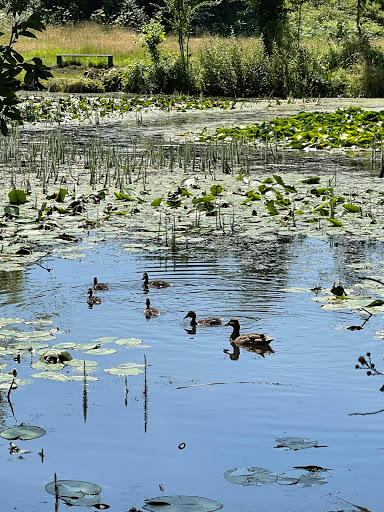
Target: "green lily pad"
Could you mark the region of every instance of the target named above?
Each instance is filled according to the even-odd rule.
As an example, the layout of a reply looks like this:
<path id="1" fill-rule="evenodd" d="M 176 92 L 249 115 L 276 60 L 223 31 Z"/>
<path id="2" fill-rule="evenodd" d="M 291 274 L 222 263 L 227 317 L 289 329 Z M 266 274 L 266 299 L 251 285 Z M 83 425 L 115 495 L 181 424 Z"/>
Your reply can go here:
<path id="1" fill-rule="evenodd" d="M 116 344 L 121 345 L 126 345 L 130 347 L 134 347 L 139 345 L 143 343 L 143 340 L 138 339 L 134 338 L 129 338 L 131 339 L 119 339 L 115 341 Z"/>
<path id="2" fill-rule="evenodd" d="M 45 371 L 59 371 L 66 367 L 65 366 L 65 365 L 60 363 L 54 364 L 50 364 L 45 362 L 39 361 L 32 364 L 31 367 L 32 368 L 36 370 Z"/>
<path id="3" fill-rule="evenodd" d="M 46 348 L 50 345 L 49 344 L 44 342 L 23 342 L 21 341 L 11 345 L 9 348 L 16 351 L 27 350 L 38 350 Z"/>
<path id="4" fill-rule="evenodd" d="M 279 444 L 274 448 L 285 448 L 289 450 L 293 450 L 295 451 L 308 448 L 315 447 L 318 445 L 318 441 L 313 441 L 309 439 L 305 438 L 295 437 L 282 437 L 280 438 L 276 438 L 276 442 Z"/>
<path id="5" fill-rule="evenodd" d="M 108 355 L 116 353 L 116 350 L 114 349 L 100 348 L 96 349 L 94 349 L 88 350 L 86 352 L 87 354 L 98 355 Z"/>
<path id="6" fill-rule="evenodd" d="M 76 349 L 77 347 L 78 346 L 74 343 L 69 342 L 65 343 L 60 343 L 52 345 L 52 349 L 59 350 L 72 349 Z"/>
<path id="7" fill-rule="evenodd" d="M 68 505 L 92 507 L 100 503 L 100 499 L 101 487 L 96 484 L 84 481 L 70 480 L 59 480 L 48 483 L 45 487 L 46 491 L 64 501 Z"/>
<path id="8" fill-rule="evenodd" d="M 138 375 L 143 373 L 143 370 L 140 369 L 140 367 L 146 366 L 144 365 L 132 363 L 124 363 L 119 365 L 119 366 L 114 368 L 104 369 L 104 372 L 108 373 L 108 374 L 124 376 L 133 375 Z"/>
<path id="9" fill-rule="evenodd" d="M 238 485 L 249 486 L 258 486 L 267 485 L 272 483 L 276 481 L 278 477 L 275 473 L 267 469 L 258 467 L 251 467 L 247 468 L 235 468 L 228 470 L 224 473 L 224 478 L 230 482 Z"/>
<path id="10" fill-rule="evenodd" d="M 91 340 L 96 343 L 104 344 L 116 342 L 114 341 L 118 339 L 117 337 L 102 337 Z"/>
<path id="11" fill-rule="evenodd" d="M 92 350 L 96 349 L 100 347 L 100 343 L 86 343 L 82 344 L 77 344 L 75 348 L 75 350 Z"/>
<path id="12" fill-rule="evenodd" d="M 18 426 L 6 429 L 0 432 L 0 436 L 8 440 L 29 440 L 38 438 L 43 436 L 47 433 L 43 428 L 36 426 L 19 425 L 21 426 Z"/>
<path id="13" fill-rule="evenodd" d="M 53 371 L 45 371 L 47 372 L 42 372 L 34 374 L 31 375 L 31 377 L 43 379 L 53 380 L 62 382 L 83 381 L 84 377 L 80 375 L 73 376 L 69 376 L 58 373 L 56 373 Z M 98 379 L 99 378 L 88 376 L 87 377 L 87 381 L 97 381 Z"/>
<path id="14" fill-rule="evenodd" d="M 65 366 L 69 366 L 73 367 L 75 371 L 78 371 L 83 372 L 84 368 L 84 364 L 85 362 L 85 366 L 86 372 L 88 372 L 96 370 L 98 363 L 95 361 L 76 359 L 72 359 L 72 360 L 65 363 Z"/>
<path id="15" fill-rule="evenodd" d="M 319 485 L 323 485 L 329 482 L 331 478 L 331 473 L 325 470 L 313 471 L 304 471 L 297 469 L 293 469 L 293 470 L 282 473 L 278 475 L 277 483 L 281 485 L 297 485 L 301 487 L 311 487 Z"/>
<path id="16" fill-rule="evenodd" d="M 206 498 L 196 496 L 176 495 L 169 496 L 161 496 L 144 500 L 146 501 L 142 508 L 154 512 L 158 512 L 163 510 L 169 512 L 212 512 L 221 508 L 223 505 L 219 502 Z"/>
<path id="17" fill-rule="evenodd" d="M 0 318 L 0 328 L 6 325 L 12 325 L 25 322 L 24 321 L 24 320 L 20 318 Z"/>

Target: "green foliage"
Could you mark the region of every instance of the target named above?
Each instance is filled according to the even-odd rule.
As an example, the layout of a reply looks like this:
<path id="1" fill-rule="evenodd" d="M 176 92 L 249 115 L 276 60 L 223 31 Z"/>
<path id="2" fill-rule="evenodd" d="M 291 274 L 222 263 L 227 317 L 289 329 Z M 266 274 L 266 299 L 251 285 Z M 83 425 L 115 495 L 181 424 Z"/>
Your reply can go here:
<path id="1" fill-rule="evenodd" d="M 142 45 L 149 54 L 153 63 L 158 64 L 160 57 L 158 46 L 165 40 L 165 36 L 164 27 L 159 18 L 153 18 L 141 28 L 141 33 L 140 40 Z"/>
<path id="2" fill-rule="evenodd" d="M 345 110 L 341 109 L 331 113 L 316 112 L 308 113 L 300 113 L 293 117 L 275 119 L 246 127 L 217 128 L 215 139 L 240 138 L 249 141 L 256 139 L 282 141 L 295 149 L 316 149 L 348 147 L 356 147 L 369 148 L 373 146 L 381 147 L 384 136 L 384 111 L 365 111 L 360 108 L 350 108 Z M 318 196 L 328 189 L 314 189 Z M 204 140 L 213 139 L 206 136 Z"/>
<path id="3" fill-rule="evenodd" d="M 16 189 L 14 189 L 8 193 L 9 200 L 11 204 L 22 204 L 26 202 L 27 202 L 26 195 L 24 191 Z"/>
<path id="4" fill-rule="evenodd" d="M 0 45 L 0 130 L 3 135 L 8 135 L 8 128 L 7 124 L 9 121 L 19 123 L 23 122 L 20 112 L 17 107 L 19 101 L 16 95 L 16 91 L 18 86 L 18 76 L 24 71 L 24 83 L 27 85 L 32 85 L 36 88 L 42 88 L 40 80 L 48 78 L 51 74 L 47 67 L 45 67 L 40 58 L 36 57 L 28 61 L 24 60 L 23 56 L 14 49 L 15 45 L 20 37 L 37 38 L 32 31 L 40 32 L 45 29 L 41 14 L 37 12 L 27 13 L 27 2 L 21 0 L 9 3 L 0 2 L 0 9 L 3 9 L 6 15 L 12 18 L 12 28 L 9 42 L 5 45 Z"/>

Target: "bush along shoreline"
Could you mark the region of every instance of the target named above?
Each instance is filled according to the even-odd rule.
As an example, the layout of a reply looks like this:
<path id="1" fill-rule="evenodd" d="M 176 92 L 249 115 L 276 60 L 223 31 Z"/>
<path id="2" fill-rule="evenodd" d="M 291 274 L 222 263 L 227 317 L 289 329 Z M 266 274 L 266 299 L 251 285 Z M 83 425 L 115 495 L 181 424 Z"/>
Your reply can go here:
<path id="1" fill-rule="evenodd" d="M 158 53 L 155 58 L 136 60 L 126 66 L 108 69 L 98 68 L 79 68 L 83 75 L 78 72 L 73 76 L 63 77 L 55 76 L 47 82 L 47 89 L 53 92 L 77 92 L 81 93 L 108 92 L 120 92 L 136 94 L 172 94 L 176 92 L 193 95 L 232 97 L 276 97 L 280 98 L 331 97 L 384 97 L 384 55 L 381 49 L 351 38 L 338 47 L 328 49 L 323 53 L 318 53 L 299 46 L 283 48 L 274 47 L 271 55 L 266 54 L 259 43 L 255 43 L 255 39 L 247 40 L 232 37 L 225 40 L 216 38 L 211 39 L 186 64 L 179 55 Z"/>

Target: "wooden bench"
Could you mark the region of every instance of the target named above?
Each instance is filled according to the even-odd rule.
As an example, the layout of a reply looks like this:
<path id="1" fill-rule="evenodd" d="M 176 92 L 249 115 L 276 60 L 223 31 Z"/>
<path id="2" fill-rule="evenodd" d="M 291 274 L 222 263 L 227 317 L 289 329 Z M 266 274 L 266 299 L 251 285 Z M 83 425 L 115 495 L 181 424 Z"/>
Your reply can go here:
<path id="1" fill-rule="evenodd" d="M 67 57 L 78 58 L 88 57 L 107 58 L 108 60 L 108 67 L 113 67 L 113 55 L 97 54 L 58 54 L 57 57 L 57 65 L 58 67 L 62 67 L 62 61 L 63 57 Z"/>

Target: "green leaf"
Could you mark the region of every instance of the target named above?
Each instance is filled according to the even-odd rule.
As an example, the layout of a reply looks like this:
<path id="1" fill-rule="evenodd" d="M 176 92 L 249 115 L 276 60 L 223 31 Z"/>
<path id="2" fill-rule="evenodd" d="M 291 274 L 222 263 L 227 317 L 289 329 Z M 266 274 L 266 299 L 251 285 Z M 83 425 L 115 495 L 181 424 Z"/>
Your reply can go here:
<path id="1" fill-rule="evenodd" d="M 341 227 L 343 225 L 340 221 L 333 218 L 327 218 L 327 219 L 333 226 L 337 227 Z"/>
<path id="2" fill-rule="evenodd" d="M 268 210 L 271 215 L 277 215 L 279 213 L 277 209 L 274 206 L 274 201 L 272 200 L 267 200 L 265 203 Z"/>
<path id="3" fill-rule="evenodd" d="M 319 177 L 311 177 L 303 180 L 301 180 L 301 183 L 310 184 L 317 184 L 319 183 L 321 178 Z"/>
<path id="4" fill-rule="evenodd" d="M 4 430 L 0 432 L 0 436 L 8 440 L 29 440 L 38 438 L 43 436 L 47 433 L 43 428 L 36 426 L 20 425 L 20 426 L 9 428 Z"/>
<path id="5" fill-rule="evenodd" d="M 377 299 L 370 303 L 366 306 L 364 307 L 375 307 L 382 306 L 384 305 L 384 301 L 379 299 Z"/>
<path id="6" fill-rule="evenodd" d="M 7 206 L 5 207 L 4 208 L 4 212 L 14 216 L 19 216 L 19 208 L 16 206 Z"/>
<path id="7" fill-rule="evenodd" d="M 285 186 L 282 178 L 278 175 L 273 175 L 273 177 L 278 184 L 284 187 Z"/>
<path id="8" fill-rule="evenodd" d="M 219 502 L 210 499 L 197 496 L 173 495 L 167 496 L 163 495 L 154 498 L 146 499 L 143 509 L 153 512 L 184 512 L 188 511 L 193 512 L 213 512 L 223 507 L 223 505 Z"/>
<path id="9" fill-rule="evenodd" d="M 9 200 L 11 204 L 22 204 L 26 202 L 27 202 L 27 200 L 25 192 L 21 190 L 15 189 L 8 193 Z"/>
<path id="10" fill-rule="evenodd" d="M 210 191 L 213 196 L 216 196 L 221 194 L 223 189 L 222 189 L 221 185 L 213 185 L 210 187 Z"/>
<path id="11" fill-rule="evenodd" d="M 159 198 L 158 198 L 152 201 L 151 204 L 152 207 L 157 207 L 161 204 L 162 200 L 162 197 L 161 197 Z"/>
<path id="12" fill-rule="evenodd" d="M 359 206 L 351 204 L 342 204 L 342 205 L 346 210 L 350 212 L 355 213 L 361 212 L 361 208 Z"/>
<path id="13" fill-rule="evenodd" d="M 250 467 L 246 468 L 235 468 L 228 470 L 224 474 L 224 478 L 230 482 L 234 484 L 246 486 L 259 486 L 266 485 L 274 483 L 277 479 L 277 475 L 271 471 L 267 469 L 258 467 Z"/>
<path id="14" fill-rule="evenodd" d="M 117 199 L 121 200 L 134 201 L 134 198 L 126 194 L 118 192 L 115 191 L 115 195 Z"/>

